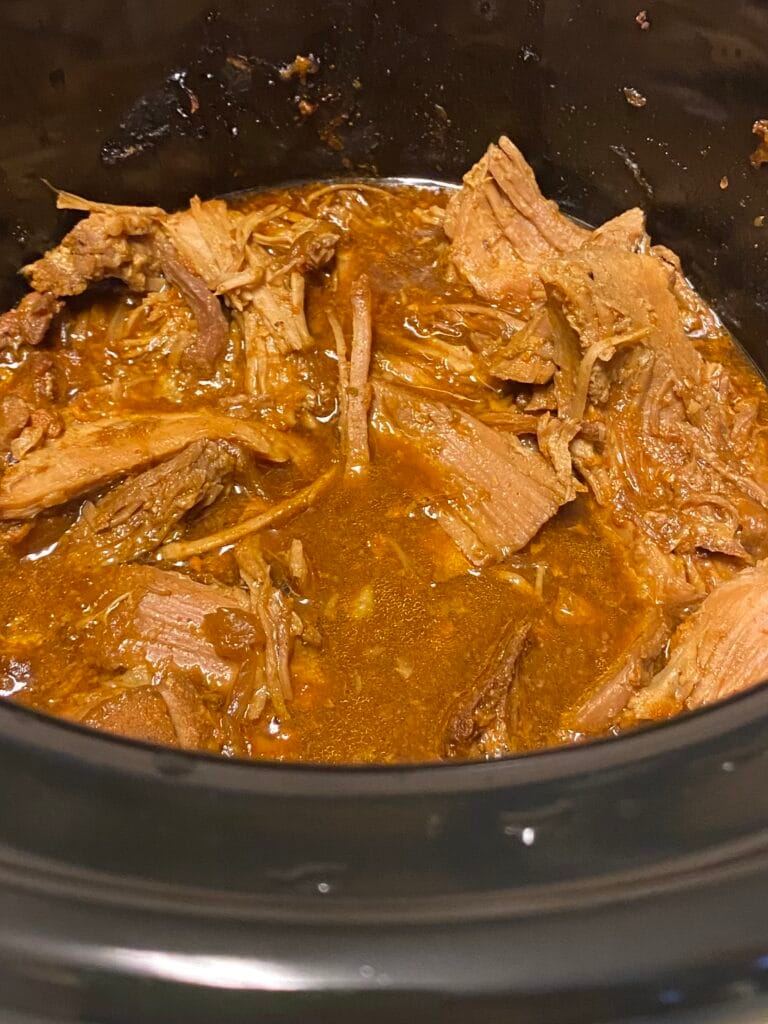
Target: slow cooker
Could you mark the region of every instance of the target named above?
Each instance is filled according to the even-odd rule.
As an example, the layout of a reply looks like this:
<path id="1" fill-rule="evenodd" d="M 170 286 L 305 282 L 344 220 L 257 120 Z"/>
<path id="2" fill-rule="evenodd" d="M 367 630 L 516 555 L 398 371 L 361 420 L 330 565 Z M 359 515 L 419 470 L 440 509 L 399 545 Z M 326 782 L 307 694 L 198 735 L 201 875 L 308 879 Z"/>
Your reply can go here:
<path id="1" fill-rule="evenodd" d="M 0 717 L 0 1020 L 14 1024 L 228 1024 L 232 1022 L 513 1022 L 517 1024 L 597 1024 L 601 1022 L 764 1022 L 768 1012 L 768 687 L 724 704 L 629 736 L 485 764 L 388 768 L 330 768 L 232 762 L 106 737 L 2 703 Z M 647 209 L 654 238 L 679 252 L 692 278 L 765 373 L 768 369 L 765 327 L 768 308 L 768 170 L 751 166 L 752 122 L 768 115 L 768 7 L 755 0 L 614 0 L 349 0 L 256 2 L 3 0 L 0 4 L 0 288 L 5 306 L 21 291 L 14 271 L 64 230 L 43 181 L 111 202 L 178 204 L 194 191 L 205 197 L 264 184 L 361 174 L 453 180 L 503 131 L 531 157 L 545 192 L 582 220 L 595 224 L 634 204 Z M 320 70 L 304 83 L 283 80 L 278 69 L 299 54 L 313 54 Z"/>

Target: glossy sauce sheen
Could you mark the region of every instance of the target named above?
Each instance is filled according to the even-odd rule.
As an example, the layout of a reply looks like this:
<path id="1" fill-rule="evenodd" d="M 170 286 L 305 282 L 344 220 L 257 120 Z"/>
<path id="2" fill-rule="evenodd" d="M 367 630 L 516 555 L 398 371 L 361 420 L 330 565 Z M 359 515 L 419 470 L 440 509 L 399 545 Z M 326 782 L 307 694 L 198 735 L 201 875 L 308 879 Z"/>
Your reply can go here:
<path id="1" fill-rule="evenodd" d="M 292 664 L 294 699 L 282 720 L 269 711 L 251 726 L 248 750 L 226 751 L 257 758 L 328 762 L 430 761 L 443 755 L 447 716 L 462 699 L 471 699 L 476 673 L 509 620 L 530 619 L 533 631 L 518 674 L 516 749 L 527 750 L 563 741 L 558 724 L 625 647 L 645 601 L 622 546 L 585 493 L 544 526 L 531 544 L 499 566 L 472 569 L 413 492 L 418 471 L 406 454 L 371 431 L 372 465 L 366 478 L 346 483 L 339 478 L 314 506 L 262 536 L 264 550 L 280 560 L 294 539 L 302 541 L 312 583 L 299 597 L 299 613 L 318 628 L 320 646 L 297 643 Z M 350 286 L 364 271 L 373 292 L 374 351 L 379 361 L 442 344 L 469 344 L 470 326 L 444 311 L 451 305 L 478 301 L 449 267 L 447 242 L 433 208 L 443 208 L 451 192 L 437 187 L 399 184 L 381 188 L 320 193 L 316 185 L 238 198 L 250 210 L 276 203 L 316 215 L 320 204 L 347 227 L 335 267 L 308 277 L 307 317 L 316 344 L 309 376 L 326 403 L 313 422 L 298 425 L 313 453 L 302 467 L 260 467 L 207 510 L 194 513 L 184 522 L 184 537 L 202 536 L 306 485 L 338 458 L 337 359 L 327 313 L 333 311 L 348 331 Z M 0 546 L 1 693 L 31 707 L 90 723 L 111 679 L 98 654 L 98 629 L 114 599 L 118 568 L 83 571 L 59 557 L 55 542 L 77 515 L 80 504 L 38 517 L 29 534 Z M 113 292 L 76 299 L 46 350 L 54 359 L 63 397 L 86 412 L 105 409 L 164 410 L 210 404 L 241 393 L 242 366 L 235 339 L 213 382 L 181 383 L 168 373 L 162 333 L 191 329 L 190 313 L 172 292 L 159 296 L 157 320 L 137 316 L 138 301 Z M 445 383 L 465 395 L 467 409 L 474 412 L 508 406 L 503 386 L 471 372 L 457 381 L 446 366 Z M 232 551 L 224 549 L 174 566 L 200 580 L 239 583 Z M 748 389 L 763 391 L 726 337 L 710 349 Z M 29 372 L 29 355 L 0 368 L 0 397 Z M 212 690 L 203 697 L 213 713 L 221 710 L 223 696 Z"/>

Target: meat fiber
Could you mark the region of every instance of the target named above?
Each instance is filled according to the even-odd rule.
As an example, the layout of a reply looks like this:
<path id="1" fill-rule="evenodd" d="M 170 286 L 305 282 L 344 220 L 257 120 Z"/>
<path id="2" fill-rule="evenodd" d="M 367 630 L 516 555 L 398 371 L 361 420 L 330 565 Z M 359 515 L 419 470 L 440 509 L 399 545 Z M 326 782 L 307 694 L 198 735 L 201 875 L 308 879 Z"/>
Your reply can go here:
<path id="1" fill-rule="evenodd" d="M 481 758 L 489 760 L 503 756 L 513 750 L 516 722 L 511 721 L 514 711 L 512 698 L 517 665 L 526 643 L 530 627 L 526 622 L 512 621 L 506 627 L 499 641 L 473 683 L 472 696 L 457 709 L 452 710 L 446 730 L 444 745 L 444 756 L 451 758 L 472 759 Z"/>
<path id="2" fill-rule="evenodd" d="M 211 690 L 227 690 L 236 679 L 240 666 L 237 659 L 221 656 L 213 634 L 207 626 L 207 619 L 224 609 L 240 615 L 247 623 L 250 616 L 248 599 L 240 589 L 200 583 L 180 574 L 147 566 L 123 566 L 111 578 L 101 603 L 92 614 L 92 624 L 87 626 L 86 649 L 98 664 L 112 671 L 137 669 L 148 666 L 151 672 L 161 672 L 168 668 L 197 673 L 200 680 Z"/>
<path id="3" fill-rule="evenodd" d="M 211 292 L 222 296 L 235 314 L 242 332 L 246 361 L 246 389 L 251 395 L 274 398 L 296 383 L 297 368 L 291 356 L 306 349 L 311 343 L 304 312 L 304 272 L 322 266 L 333 257 L 339 235 L 309 219 L 296 225 L 273 231 L 269 236 L 262 234 L 269 214 L 262 211 L 247 213 L 231 209 L 221 200 L 201 201 L 194 197 L 188 210 L 173 215 L 164 222 L 164 229 L 187 270 L 203 281 Z M 263 244 L 268 236 L 271 244 L 269 249 Z"/>
<path id="4" fill-rule="evenodd" d="M 520 152 L 508 138 L 502 137 L 465 176 L 463 188 L 449 201 L 444 226 L 451 243 L 451 259 L 480 296 L 490 301 L 503 301 L 507 307 L 520 312 L 530 311 L 532 305 L 543 300 L 543 290 L 536 271 L 536 264 L 554 253 L 577 249 L 590 234 L 560 213 L 556 203 L 546 200 L 541 193 L 531 169 Z"/>
<path id="5" fill-rule="evenodd" d="M 61 309 L 62 303 L 52 295 L 33 291 L 27 294 L 14 309 L 0 315 L 0 352 L 4 349 L 16 350 L 23 345 L 36 346 L 42 342 L 54 317 Z"/>
<path id="6" fill-rule="evenodd" d="M 354 477 L 365 471 L 369 462 L 368 425 L 368 414 L 371 400 L 371 390 L 369 381 L 372 341 L 371 300 L 370 286 L 366 278 L 362 278 L 354 287 L 352 297 L 352 332 L 351 351 L 348 356 L 345 340 L 340 325 L 334 316 L 329 316 L 335 338 L 339 373 L 339 416 L 342 454 L 345 466 L 344 473 L 347 478 Z"/>
<path id="7" fill-rule="evenodd" d="M 696 612 L 679 628 L 673 640 L 668 661 L 647 686 L 637 692 L 628 705 L 628 719 L 642 720 L 666 717 L 687 709 L 695 709 L 741 692 L 768 678 L 768 560 L 764 560 L 717 587 L 703 602 Z"/>
<path id="8" fill-rule="evenodd" d="M 238 544 L 235 555 L 241 575 L 248 588 L 252 610 L 258 616 L 266 637 L 265 675 L 267 687 L 273 703 L 278 713 L 285 714 L 285 704 L 293 695 L 290 665 L 296 631 L 294 624 L 293 599 L 281 589 L 273 585 L 269 568 L 262 555 L 258 540 L 253 537 Z"/>
<path id="9" fill-rule="evenodd" d="M 523 547 L 566 500 L 566 490 L 539 451 L 526 446 L 513 435 L 497 431 L 457 408 L 422 397 L 418 392 L 376 382 L 373 424 L 382 438 L 407 448 L 413 459 L 425 467 L 424 496 L 430 499 L 430 512 L 441 524 L 470 562 L 480 565 L 501 559 Z"/>
<path id="10" fill-rule="evenodd" d="M 234 468 L 235 458 L 223 445 L 206 440 L 194 442 L 178 454 L 134 477 L 130 477 L 94 504 L 85 504 L 76 523 L 68 532 L 62 546 L 89 561 L 94 560 L 103 564 L 126 562 L 155 550 L 187 512 L 198 505 L 210 503 L 222 491 L 222 478 Z"/>
<path id="11" fill-rule="evenodd" d="M 176 453 L 198 440 L 235 440 L 269 462 L 285 462 L 300 451 L 297 443 L 273 430 L 214 412 L 196 412 L 105 418 L 68 425 L 61 437 L 48 442 L 9 468 L 0 479 L 0 520 L 27 518 L 100 487 L 123 475 L 143 468 Z"/>

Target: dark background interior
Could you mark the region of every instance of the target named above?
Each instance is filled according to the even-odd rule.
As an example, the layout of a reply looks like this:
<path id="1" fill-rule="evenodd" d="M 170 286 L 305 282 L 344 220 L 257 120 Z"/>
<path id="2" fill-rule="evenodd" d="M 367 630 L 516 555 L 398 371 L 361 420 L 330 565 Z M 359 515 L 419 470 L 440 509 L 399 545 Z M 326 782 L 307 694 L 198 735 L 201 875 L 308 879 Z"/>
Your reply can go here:
<path id="1" fill-rule="evenodd" d="M 768 229 L 754 227 L 755 218 L 768 213 L 768 168 L 751 168 L 752 121 L 768 114 L 766 12 L 763 2 L 647 1 L 649 28 L 643 31 L 636 22 L 642 0 L 419 0 L 330 0 L 322 4 L 288 0 L 207 4 L 186 0 L 158 2 L 2 0 L 0 18 L 0 301 L 11 302 L 19 288 L 15 269 L 63 230 L 42 180 L 103 200 L 179 204 L 194 191 L 204 196 L 293 179 L 365 173 L 456 179 L 501 131 L 510 134 L 531 158 L 546 190 L 586 221 L 597 222 L 635 203 L 647 208 L 655 237 L 680 251 L 687 270 L 766 370 L 762 323 L 768 304 Z M 320 70 L 305 82 L 282 80 L 278 71 L 298 53 L 317 55 Z M 635 88 L 647 99 L 642 108 L 628 104 L 622 89 Z M 299 112 L 301 98 L 318 107 L 313 114 Z"/>

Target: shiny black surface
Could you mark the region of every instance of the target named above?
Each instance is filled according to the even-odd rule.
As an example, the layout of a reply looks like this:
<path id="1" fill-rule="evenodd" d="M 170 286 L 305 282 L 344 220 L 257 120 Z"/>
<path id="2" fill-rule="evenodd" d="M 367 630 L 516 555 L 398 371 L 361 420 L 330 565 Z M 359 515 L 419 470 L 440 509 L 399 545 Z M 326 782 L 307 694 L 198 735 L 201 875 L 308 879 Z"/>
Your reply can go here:
<path id="1" fill-rule="evenodd" d="M 229 1021 L 513 1021 L 517 1024 L 594 1024 L 612 1021 L 765 1021 L 768 1017 L 768 689 L 726 706 L 615 742 L 483 766 L 346 771 L 235 764 L 108 739 L 4 705 L 0 712 L 0 1021 L 87 1021 L 96 1024 L 224 1024 Z M 768 114 L 768 12 L 761 2 L 649 2 L 650 30 L 638 28 L 636 1 L 405 0 L 202 4 L 185 0 L 114 3 L 0 0 L 0 283 L 4 302 L 14 297 L 13 269 L 63 230 L 40 178 L 99 199 L 178 203 L 195 190 L 205 195 L 294 178 L 357 172 L 455 178 L 501 130 L 513 135 L 531 157 L 546 189 L 584 220 L 596 222 L 636 202 L 648 209 L 655 237 L 679 250 L 694 279 L 766 369 L 767 233 L 753 225 L 768 204 L 768 171 L 749 167 L 752 120 Z M 302 83 L 282 81 L 277 68 L 307 51 L 318 55 L 321 70 Z M 640 109 L 627 103 L 622 88 L 637 88 L 648 100 Z M 319 105 L 309 118 L 298 113 L 297 95 Z"/>

